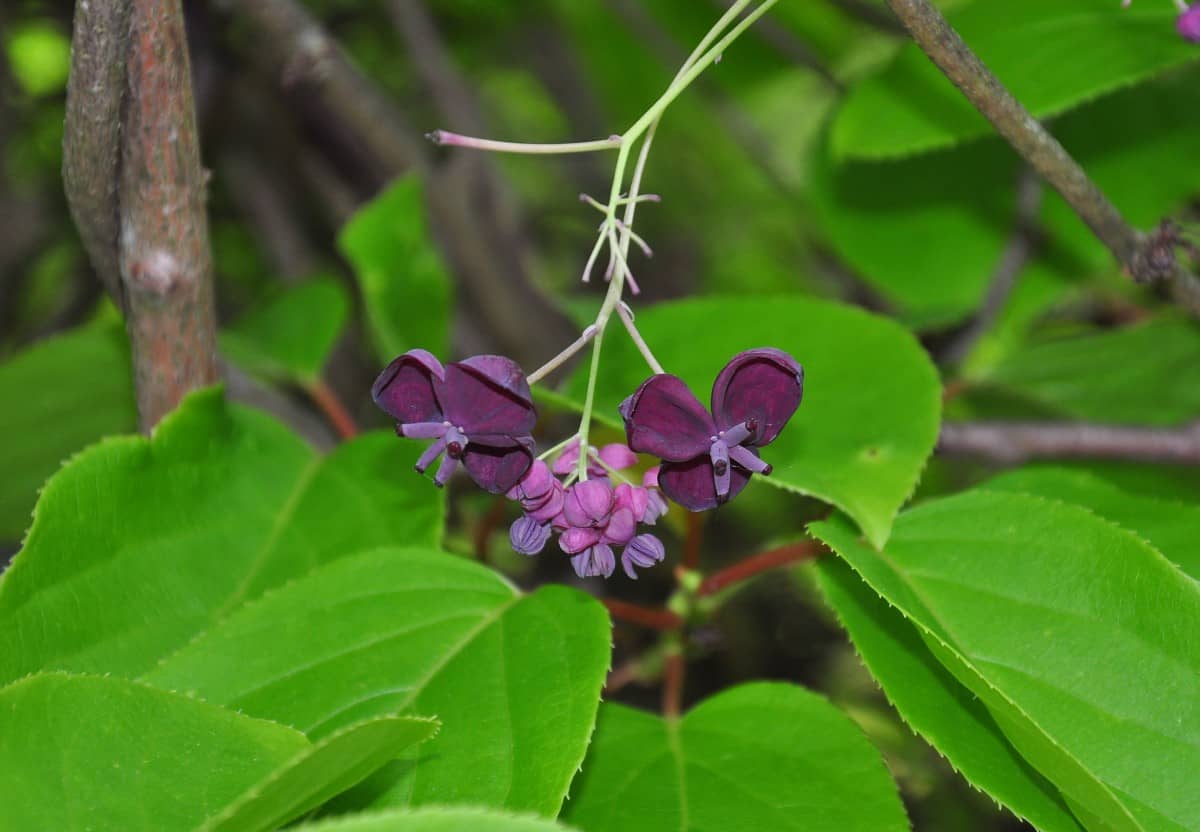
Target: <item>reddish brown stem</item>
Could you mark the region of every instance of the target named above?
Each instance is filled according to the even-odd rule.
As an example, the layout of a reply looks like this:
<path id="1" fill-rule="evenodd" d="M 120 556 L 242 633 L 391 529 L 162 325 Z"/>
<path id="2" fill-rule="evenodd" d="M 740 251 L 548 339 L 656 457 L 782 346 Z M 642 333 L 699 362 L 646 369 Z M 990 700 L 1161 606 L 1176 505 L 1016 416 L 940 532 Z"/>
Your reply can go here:
<path id="1" fill-rule="evenodd" d="M 502 522 L 506 513 L 507 500 L 502 496 L 498 496 L 493 501 L 488 510 L 476 526 L 473 537 L 473 546 L 476 558 L 484 562 L 488 558 L 490 546 L 490 539 L 493 532 Z"/>
<path id="2" fill-rule="evenodd" d="M 638 624 L 651 629 L 667 632 L 677 631 L 682 628 L 683 622 L 679 616 L 669 610 L 651 608 L 615 599 L 607 598 L 602 601 L 614 619 Z"/>
<path id="3" fill-rule="evenodd" d="M 671 653 L 665 659 L 662 698 L 662 708 L 664 717 L 668 719 L 677 719 L 681 711 L 683 690 L 686 676 L 686 663 L 684 657 L 681 653 Z"/>
<path id="4" fill-rule="evenodd" d="M 334 390 L 323 380 L 318 379 L 305 389 L 309 395 L 341 438 L 350 439 L 358 435 L 359 429 L 355 421 Z"/>
<path id="5" fill-rule="evenodd" d="M 731 586 L 749 579 L 772 569 L 810 559 L 820 554 L 824 548 L 819 542 L 808 540 L 765 551 L 747 558 L 709 576 L 701 584 L 697 594 L 702 597 L 713 595 Z"/>

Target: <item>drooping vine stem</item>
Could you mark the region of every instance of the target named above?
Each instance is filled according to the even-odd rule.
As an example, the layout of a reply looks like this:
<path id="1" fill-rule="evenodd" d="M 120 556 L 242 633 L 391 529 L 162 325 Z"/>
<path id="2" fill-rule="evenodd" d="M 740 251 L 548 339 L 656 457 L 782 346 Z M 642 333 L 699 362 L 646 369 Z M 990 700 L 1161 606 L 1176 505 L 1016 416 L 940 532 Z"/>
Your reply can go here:
<path id="1" fill-rule="evenodd" d="M 1083 169 L 1060 144 L 1002 84 L 928 0 L 887 0 L 889 6 L 922 50 L 1028 164 L 1061 195 L 1136 282 L 1149 283 L 1170 280 L 1177 299 L 1194 314 L 1200 315 L 1200 281 L 1179 263 L 1172 250 L 1166 250 L 1152 238 L 1133 228 Z"/>

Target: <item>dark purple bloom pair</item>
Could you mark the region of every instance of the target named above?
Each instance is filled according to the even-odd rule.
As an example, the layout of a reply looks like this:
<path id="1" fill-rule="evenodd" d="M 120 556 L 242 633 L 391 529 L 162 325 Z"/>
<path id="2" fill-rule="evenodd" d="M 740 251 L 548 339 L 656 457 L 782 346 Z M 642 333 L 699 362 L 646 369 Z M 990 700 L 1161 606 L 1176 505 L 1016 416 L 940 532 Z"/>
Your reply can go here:
<path id="1" fill-rule="evenodd" d="M 711 415 L 680 378 L 667 374 L 654 375 L 620 406 L 629 445 L 636 452 L 652 454 L 663 460 L 658 476 L 658 485 L 666 496 L 692 511 L 709 510 L 739 494 L 754 473 L 770 474 L 771 467 L 759 458 L 757 449 L 773 442 L 800 404 L 803 391 L 803 369 L 790 355 L 777 349 L 763 348 L 738 353 L 719 373 L 713 385 Z"/>
<path id="2" fill-rule="evenodd" d="M 506 493 L 523 478 L 532 465 L 534 443 L 531 433 L 537 418 L 528 384 L 520 367 L 507 357 L 488 355 L 477 356 L 443 366 L 434 355 L 418 348 L 398 357 L 379 375 L 372 388 L 373 401 L 396 420 L 397 433 L 407 438 L 435 440 L 418 460 L 416 470 L 423 473 L 439 456 L 444 456 L 434 478 L 436 485 L 444 485 L 460 462 L 475 483 L 491 493 Z"/>

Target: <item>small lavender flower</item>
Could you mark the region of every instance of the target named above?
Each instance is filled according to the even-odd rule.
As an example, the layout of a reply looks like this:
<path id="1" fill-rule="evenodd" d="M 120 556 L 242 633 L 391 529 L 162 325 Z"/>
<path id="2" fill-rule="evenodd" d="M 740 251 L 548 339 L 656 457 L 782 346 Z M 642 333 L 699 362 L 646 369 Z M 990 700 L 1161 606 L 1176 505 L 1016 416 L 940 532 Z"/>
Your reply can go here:
<path id="1" fill-rule="evenodd" d="M 533 440 L 530 434 L 537 419 L 528 384 L 521 369 L 508 357 L 482 355 L 444 366 L 425 350 L 412 350 L 398 357 L 381 373 L 371 389 L 375 403 L 396 420 L 397 432 L 407 438 L 436 440 L 417 461 L 416 470 L 422 473 L 440 456 L 445 454 L 433 480 L 442 487 L 461 461 L 474 483 L 492 493 L 505 493 L 521 480 L 533 462 Z"/>
<path id="2" fill-rule="evenodd" d="M 1193 3 L 1178 16 L 1176 23 L 1177 32 L 1185 39 L 1194 43 L 1200 43 L 1200 3 Z"/>
<path id="3" fill-rule="evenodd" d="M 622 567 L 627 575 L 632 579 L 637 580 L 636 568 L 649 568 L 663 561 L 665 554 L 665 548 L 662 542 L 655 536 L 651 534 L 641 534 L 633 538 L 625 547 L 621 556 Z"/>
<path id="4" fill-rule="evenodd" d="M 615 557 L 611 546 L 601 543 L 589 547 L 571 557 L 570 562 L 578 576 L 582 578 L 591 577 L 610 577 L 615 570 Z"/>
<path id="5" fill-rule="evenodd" d="M 542 523 L 528 515 L 517 518 L 510 528 L 510 541 L 514 551 L 526 555 L 535 555 L 541 552 L 548 541 L 551 534 L 551 527 L 548 522 Z"/>
<path id="6" fill-rule="evenodd" d="M 510 499 L 517 500 L 526 514 L 540 523 L 548 523 L 562 512 L 564 497 L 564 490 L 560 482 L 554 478 L 545 462 L 536 459 L 525 476 L 505 495 Z"/>
<path id="7" fill-rule="evenodd" d="M 711 416 L 680 378 L 667 374 L 654 375 L 620 406 L 630 449 L 654 455 L 663 460 L 658 477 L 659 486 L 668 497 L 692 511 L 708 510 L 734 497 L 744 487 L 753 473 L 769 474 L 772 468 L 758 457 L 757 449 L 775 440 L 800 403 L 803 390 L 803 369 L 790 355 L 777 349 L 763 348 L 738 353 L 719 373 L 713 385 Z"/>

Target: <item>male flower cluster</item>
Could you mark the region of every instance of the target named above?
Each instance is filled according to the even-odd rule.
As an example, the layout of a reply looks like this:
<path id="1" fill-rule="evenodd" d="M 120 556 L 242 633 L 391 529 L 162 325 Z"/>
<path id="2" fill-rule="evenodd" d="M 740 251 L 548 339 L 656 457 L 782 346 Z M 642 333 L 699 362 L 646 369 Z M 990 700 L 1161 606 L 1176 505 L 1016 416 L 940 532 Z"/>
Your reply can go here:
<path id="1" fill-rule="evenodd" d="M 529 555 L 540 553 L 554 532 L 559 532 L 558 543 L 579 576 L 610 576 L 615 570 L 617 557 L 614 547 L 623 547 L 620 556 L 622 567 L 629 577 L 636 579 L 636 569 L 652 566 L 664 559 L 665 549 L 659 538 L 647 533 L 637 534 L 638 523 L 653 525 L 668 507 L 655 486 L 655 471 L 647 472 L 640 486 L 628 480 L 614 484 L 609 475 L 625 479 L 620 471 L 636 463 L 637 457 L 626 445 L 614 444 L 589 452 L 589 479 L 566 486 L 554 475 L 572 475 L 579 458 L 579 445 L 578 440 L 567 447 L 552 467 L 540 460 L 534 463 L 524 479 L 507 494 L 519 502 L 525 514 L 512 525 L 509 536 L 515 551 Z"/>
<path id="2" fill-rule="evenodd" d="M 692 511 L 709 510 L 737 496 L 754 474 L 769 474 L 772 467 L 761 459 L 758 451 L 776 439 L 801 402 L 804 370 L 789 354 L 765 347 L 738 353 L 719 373 L 712 388 L 710 413 L 679 377 L 664 373 L 652 376 L 619 406 L 628 442 L 587 449 L 586 477 L 575 482 L 582 450 L 577 439 L 549 464 L 535 457 L 531 432 L 537 419 L 528 383 L 521 369 L 510 359 L 489 354 L 445 365 L 425 350 L 412 350 L 393 361 L 377 379 L 371 391 L 377 404 L 395 419 L 398 435 L 432 441 L 415 466 L 422 473 L 441 456 L 433 481 L 442 487 L 460 463 L 477 486 L 516 501 L 524 512 L 509 530 L 513 549 L 528 556 L 541 552 L 553 535 L 580 577 L 612 575 L 618 558 L 629 577 L 664 560 L 664 544 L 653 534 L 637 532 L 639 524 L 653 525 L 667 510 L 665 496 Z M 636 465 L 638 452 L 657 456 L 662 463 L 644 473 L 640 485 L 623 473 Z"/>

